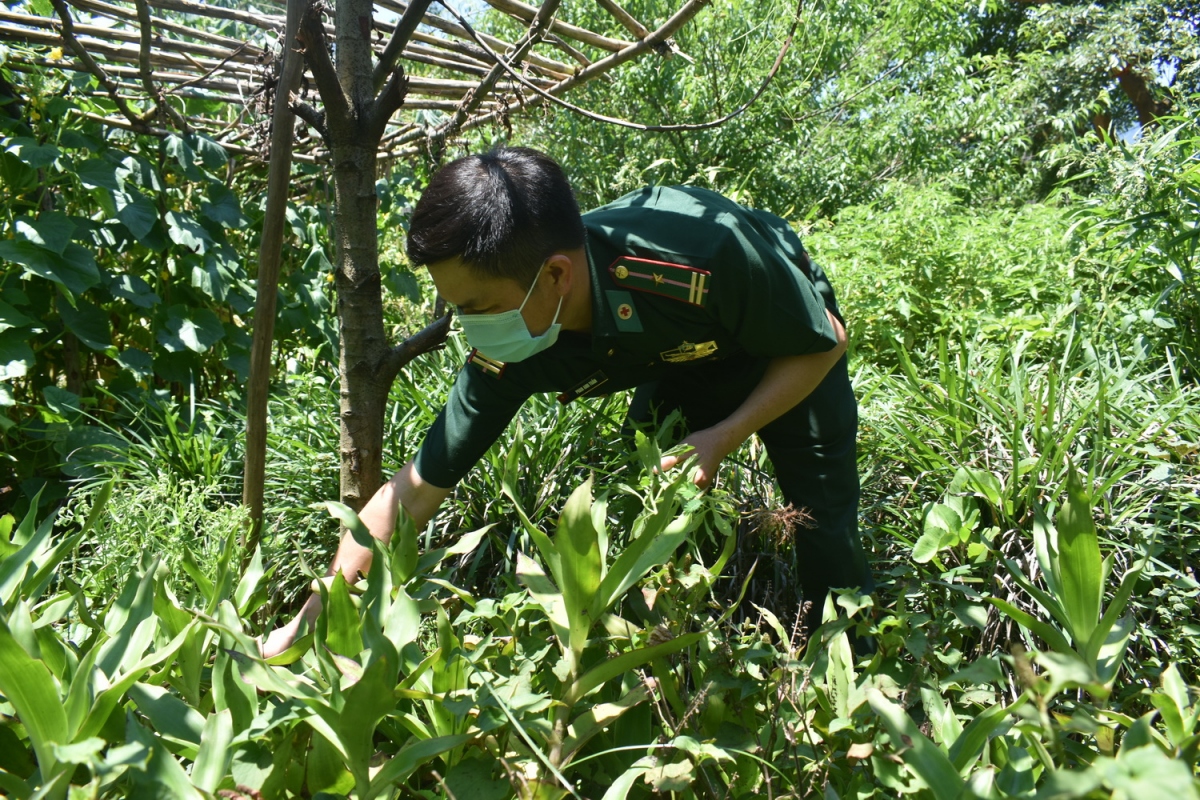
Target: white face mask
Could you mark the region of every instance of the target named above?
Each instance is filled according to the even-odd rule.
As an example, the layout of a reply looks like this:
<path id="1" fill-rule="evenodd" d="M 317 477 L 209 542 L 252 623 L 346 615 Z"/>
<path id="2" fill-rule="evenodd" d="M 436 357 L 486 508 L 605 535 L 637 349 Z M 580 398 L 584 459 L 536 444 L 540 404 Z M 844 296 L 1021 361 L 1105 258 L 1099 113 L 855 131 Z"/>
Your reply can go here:
<path id="1" fill-rule="evenodd" d="M 541 336 L 533 336 L 529 331 L 521 312 L 531 296 L 541 272 L 539 271 L 520 306 L 516 309 L 495 314 L 478 314 L 460 315 L 459 320 L 469 344 L 489 359 L 507 363 L 522 361 L 552 346 L 556 341 L 561 328 L 558 319 L 563 299 L 561 296 L 551 326 Z"/>

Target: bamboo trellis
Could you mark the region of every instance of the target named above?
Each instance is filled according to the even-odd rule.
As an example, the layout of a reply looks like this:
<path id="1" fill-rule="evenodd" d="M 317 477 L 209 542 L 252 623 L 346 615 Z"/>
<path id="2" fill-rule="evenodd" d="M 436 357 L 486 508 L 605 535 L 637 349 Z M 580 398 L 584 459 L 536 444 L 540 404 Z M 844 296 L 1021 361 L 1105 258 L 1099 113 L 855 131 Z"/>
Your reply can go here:
<path id="1" fill-rule="evenodd" d="M 52 69 L 88 73 L 96 77 L 96 110 L 80 113 L 107 126 L 153 135 L 198 131 L 221 143 L 230 153 L 266 161 L 271 111 L 287 19 L 282 1 L 266 0 L 237 9 L 190 0 L 53 0 L 54 13 L 43 17 L 22 6 L 0 12 L 0 40 L 11 44 L 6 67 L 17 72 Z M 476 30 L 450 3 L 431 5 L 399 55 L 409 80 L 404 103 L 380 142 L 381 159 L 410 156 L 480 125 L 501 122 L 524 108 L 548 102 L 513 77 L 514 72 L 548 95 L 559 96 L 648 52 L 669 58 L 676 51 L 671 39 L 709 0 L 685 0 L 674 14 L 654 27 L 637 20 L 613 0 L 597 0 L 611 24 L 605 32 L 594 31 L 554 18 L 537 44 L 520 52 L 516 43 Z M 398 0 L 375 0 L 371 39 L 377 56 L 383 56 L 408 5 Z M 540 9 L 515 0 L 486 0 L 491 10 L 524 27 L 532 25 Z M 302 136 L 296 140 L 296 158 L 309 162 L 323 157 L 321 137 Z M 192 98 L 229 106 L 229 114 L 190 112 L 187 101 Z M 307 73 L 294 102 L 303 105 L 313 78 Z M 326 20 L 327 39 L 334 41 L 333 26 Z M 476 3 L 471 14 L 478 18 L 482 7 Z"/>

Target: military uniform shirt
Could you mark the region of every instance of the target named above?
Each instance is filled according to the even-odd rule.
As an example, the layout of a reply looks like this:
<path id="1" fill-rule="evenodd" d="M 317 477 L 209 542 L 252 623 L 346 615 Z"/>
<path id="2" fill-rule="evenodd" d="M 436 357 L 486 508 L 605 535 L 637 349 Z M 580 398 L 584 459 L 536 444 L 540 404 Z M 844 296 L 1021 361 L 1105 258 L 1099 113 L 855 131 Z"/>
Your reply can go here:
<path id="1" fill-rule="evenodd" d="M 526 399 L 536 392 L 559 392 L 561 402 L 628 389 L 656 380 L 669 380 L 673 371 L 727 359 L 743 373 L 747 362 L 757 366 L 759 376 L 772 358 L 829 351 L 837 345 L 836 336 L 824 310 L 837 311 L 831 288 L 820 269 L 810 263 L 797 236 L 783 220 L 765 212 L 748 209 L 716 193 L 693 187 L 650 187 L 583 215 L 591 284 L 592 334 L 562 331 L 555 345 L 525 360 L 501 365 L 475 355 L 459 374 L 446 403 L 417 454 L 416 467 L 423 479 L 439 487 L 451 488 L 471 469 L 508 425 Z"/>

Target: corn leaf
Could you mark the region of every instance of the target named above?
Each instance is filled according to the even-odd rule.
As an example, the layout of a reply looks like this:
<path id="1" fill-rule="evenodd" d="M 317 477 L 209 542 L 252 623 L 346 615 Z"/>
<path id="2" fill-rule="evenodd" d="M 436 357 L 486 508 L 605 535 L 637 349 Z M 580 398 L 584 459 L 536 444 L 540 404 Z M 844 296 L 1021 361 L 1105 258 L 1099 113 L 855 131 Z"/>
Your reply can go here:
<path id="1" fill-rule="evenodd" d="M 582 675 L 568 690 L 562 702 L 572 706 L 594 689 L 614 678 L 653 660 L 678 652 L 701 640 L 706 635 L 703 631 L 680 636 L 658 645 L 642 648 L 627 652 L 603 662 Z"/>
<path id="2" fill-rule="evenodd" d="M 1075 467 L 1069 463 L 1067 475 L 1067 500 L 1059 510 L 1056 519 L 1058 534 L 1060 576 L 1063 606 L 1070 620 L 1072 639 L 1083 647 L 1088 642 L 1099 620 L 1102 597 L 1102 560 L 1092 514 L 1092 503 Z"/>
<path id="3" fill-rule="evenodd" d="M 591 518 L 591 478 L 573 491 L 565 506 L 560 518 L 554 542 L 559 554 L 560 572 L 558 576 L 569 632 L 568 645 L 574 653 L 576 662 L 582 656 L 592 624 L 601 616 L 593 607 L 601 579 L 601 560 L 598 537 Z"/>
<path id="4" fill-rule="evenodd" d="M 424 764 L 428 763 L 440 754 L 466 743 L 472 737 L 467 734 L 458 734 L 411 742 L 402 747 L 372 779 L 367 796 L 372 798 L 380 794 L 391 785 L 397 784 L 407 778 L 411 773 Z"/>
<path id="5" fill-rule="evenodd" d="M 946 754 L 921 733 L 911 718 L 904 710 L 887 699 L 877 688 L 867 688 L 867 699 L 872 708 L 883 721 L 891 736 L 893 742 L 905 764 L 928 785 L 936 800 L 958 800 L 963 791 L 965 783 Z"/>
<path id="6" fill-rule="evenodd" d="M 12 636 L 7 625 L 0 621 L 0 691 L 15 710 L 17 718 L 24 724 L 34 750 L 43 780 L 49 780 L 54 774 L 57 763 L 53 749 L 54 743 L 66 744 L 68 736 L 66 715 L 55 680 L 44 664 L 31 658 Z"/>
<path id="7" fill-rule="evenodd" d="M 199 751 L 192 769 L 191 778 L 193 784 L 202 791 L 211 794 L 216 790 L 227 771 L 232 752 L 230 748 L 233 738 L 232 715 L 227 710 L 214 713 L 208 717 L 203 726 Z"/>

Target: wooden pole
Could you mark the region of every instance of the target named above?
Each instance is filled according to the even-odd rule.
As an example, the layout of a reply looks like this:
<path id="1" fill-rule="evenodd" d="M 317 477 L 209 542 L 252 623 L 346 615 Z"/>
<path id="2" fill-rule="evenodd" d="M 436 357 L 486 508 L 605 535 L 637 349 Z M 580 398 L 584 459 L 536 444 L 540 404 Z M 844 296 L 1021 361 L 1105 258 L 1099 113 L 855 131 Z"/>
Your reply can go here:
<path id="1" fill-rule="evenodd" d="M 273 334 L 292 159 L 295 117 L 290 108 L 290 94 L 298 86 L 304 61 L 300 53 L 294 50 L 297 33 L 307 0 L 288 0 L 286 28 L 279 79 L 275 92 L 269 162 L 267 198 L 260 247 L 249 383 L 247 398 L 243 504 L 250 510 L 251 526 L 243 541 L 247 554 L 252 553 L 260 540 L 262 527 L 267 429 L 267 409 L 272 360 Z"/>

